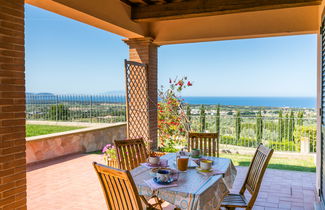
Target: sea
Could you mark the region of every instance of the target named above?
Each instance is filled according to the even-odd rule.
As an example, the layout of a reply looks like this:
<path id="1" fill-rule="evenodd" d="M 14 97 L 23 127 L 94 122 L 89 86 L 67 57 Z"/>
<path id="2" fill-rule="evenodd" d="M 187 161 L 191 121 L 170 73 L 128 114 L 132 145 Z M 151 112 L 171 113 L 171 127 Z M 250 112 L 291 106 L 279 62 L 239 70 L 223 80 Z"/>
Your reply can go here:
<path id="1" fill-rule="evenodd" d="M 218 105 L 216 104 L 225 105 L 251 106 L 274 107 L 304 108 L 316 108 L 316 97 L 216 97 L 208 96 L 204 97 L 200 96 L 183 96 L 184 102 L 189 104 L 196 105 L 204 104 L 205 105 Z M 57 100 L 62 102 L 67 101 L 84 102 L 86 103 L 90 101 L 97 102 L 121 103 L 125 103 L 125 96 L 122 94 L 87 95 L 57 95 L 50 93 L 26 93 L 27 104 L 30 103 L 52 102 Z"/>
<path id="2" fill-rule="evenodd" d="M 217 104 L 224 105 L 229 105 L 250 106 L 256 106 L 275 107 L 279 107 L 302 108 L 316 108 L 316 97 L 208 97 L 188 96 L 184 96 L 184 102 L 190 104 L 196 104 L 213 105 Z"/>

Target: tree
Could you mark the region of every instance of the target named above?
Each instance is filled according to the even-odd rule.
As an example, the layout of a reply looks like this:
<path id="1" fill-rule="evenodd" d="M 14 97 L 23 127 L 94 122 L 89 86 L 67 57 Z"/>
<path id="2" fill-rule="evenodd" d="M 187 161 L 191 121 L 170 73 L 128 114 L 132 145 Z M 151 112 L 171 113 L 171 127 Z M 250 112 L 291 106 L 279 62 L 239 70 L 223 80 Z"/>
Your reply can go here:
<path id="1" fill-rule="evenodd" d="M 189 105 L 187 107 L 186 113 L 188 121 L 188 129 L 190 132 L 191 128 L 191 109 Z"/>
<path id="2" fill-rule="evenodd" d="M 65 121 L 69 120 L 70 116 L 70 111 L 68 107 L 62 104 L 57 104 L 59 105 L 52 105 L 49 111 L 49 115 L 51 120 L 60 120 Z"/>
<path id="3" fill-rule="evenodd" d="M 263 134 L 263 124 L 262 111 L 260 110 L 257 115 L 256 120 L 256 134 L 257 142 L 260 143 L 262 142 Z"/>
<path id="4" fill-rule="evenodd" d="M 293 137 L 295 126 L 294 112 L 292 111 L 291 111 L 289 120 L 288 135 L 288 140 L 290 141 L 294 141 L 294 135 Z"/>
<path id="5" fill-rule="evenodd" d="M 285 128 L 284 124 L 283 115 L 283 111 L 281 110 L 279 111 L 278 124 L 278 133 L 279 141 L 283 141 L 282 140 L 284 136 L 284 128 Z"/>
<path id="6" fill-rule="evenodd" d="M 204 105 L 201 105 L 200 112 L 200 132 L 203 132 L 201 133 L 205 132 L 206 128 L 206 118 L 205 109 Z"/>
<path id="7" fill-rule="evenodd" d="M 303 126 L 303 122 L 304 112 L 303 111 L 299 111 L 297 115 L 297 125 L 299 126 Z"/>
<path id="8" fill-rule="evenodd" d="M 289 120 L 289 115 L 287 112 L 284 119 L 284 133 L 283 134 L 285 139 L 288 139 L 288 134 Z"/>
<path id="9" fill-rule="evenodd" d="M 220 105 L 217 106 L 216 119 L 216 131 L 220 137 Z"/>
<path id="10" fill-rule="evenodd" d="M 236 139 L 237 143 L 240 139 L 241 127 L 241 117 L 240 112 L 241 111 L 237 110 L 235 118 L 235 125 Z"/>

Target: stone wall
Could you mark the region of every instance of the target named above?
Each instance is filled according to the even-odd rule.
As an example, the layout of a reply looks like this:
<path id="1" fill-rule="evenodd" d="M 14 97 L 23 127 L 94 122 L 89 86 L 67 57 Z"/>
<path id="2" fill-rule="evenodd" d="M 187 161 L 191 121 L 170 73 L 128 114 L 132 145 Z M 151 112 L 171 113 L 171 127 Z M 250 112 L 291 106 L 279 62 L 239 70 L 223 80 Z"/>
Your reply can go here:
<path id="1" fill-rule="evenodd" d="M 27 163 L 32 163 L 36 162 L 50 159 L 74 153 L 91 152 L 95 151 L 100 150 L 107 144 L 112 142 L 117 139 L 126 139 L 126 123 L 120 123 L 113 125 L 80 129 L 76 130 L 59 133 L 26 138 L 26 155 Z"/>

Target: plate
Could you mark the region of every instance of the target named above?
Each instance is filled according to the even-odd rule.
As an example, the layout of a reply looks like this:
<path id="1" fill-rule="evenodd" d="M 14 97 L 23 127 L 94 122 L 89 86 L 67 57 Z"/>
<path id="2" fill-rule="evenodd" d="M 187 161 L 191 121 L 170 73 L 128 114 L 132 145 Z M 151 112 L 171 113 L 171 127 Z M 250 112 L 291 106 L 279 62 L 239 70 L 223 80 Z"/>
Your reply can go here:
<path id="1" fill-rule="evenodd" d="M 208 173 L 213 171 L 213 168 L 206 170 L 202 169 L 199 167 L 195 168 L 200 172 Z"/>
<path id="2" fill-rule="evenodd" d="M 166 182 L 164 182 L 158 181 L 157 177 L 154 177 L 153 180 L 155 183 L 162 185 L 167 185 L 171 184 L 174 180 L 171 176 L 170 179 Z"/>

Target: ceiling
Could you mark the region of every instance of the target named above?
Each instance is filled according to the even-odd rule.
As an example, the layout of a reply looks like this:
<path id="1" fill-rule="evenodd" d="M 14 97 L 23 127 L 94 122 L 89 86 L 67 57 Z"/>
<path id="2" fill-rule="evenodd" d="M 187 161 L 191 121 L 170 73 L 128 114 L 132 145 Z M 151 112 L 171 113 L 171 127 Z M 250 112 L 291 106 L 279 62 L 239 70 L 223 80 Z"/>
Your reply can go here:
<path id="1" fill-rule="evenodd" d="M 185 18 L 219 15 L 225 14 L 246 12 L 287 8 L 320 5 L 323 0 L 120 0 L 131 6 L 132 10 L 131 15 L 132 20 L 140 22 L 152 22 L 164 20 L 169 20 Z"/>

